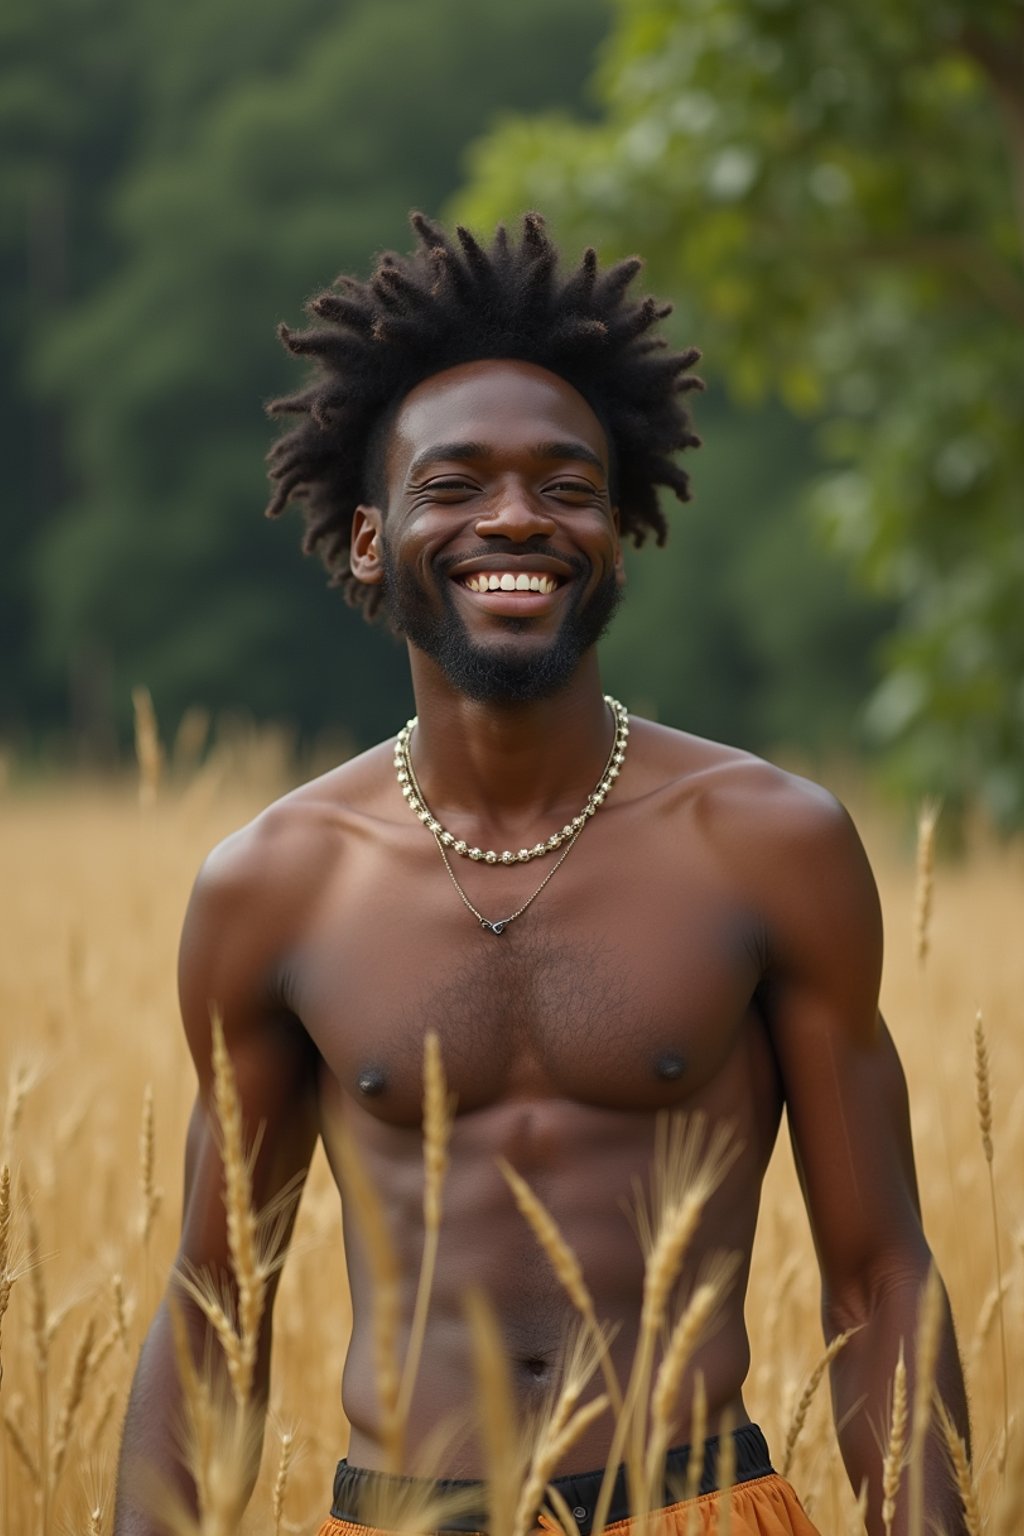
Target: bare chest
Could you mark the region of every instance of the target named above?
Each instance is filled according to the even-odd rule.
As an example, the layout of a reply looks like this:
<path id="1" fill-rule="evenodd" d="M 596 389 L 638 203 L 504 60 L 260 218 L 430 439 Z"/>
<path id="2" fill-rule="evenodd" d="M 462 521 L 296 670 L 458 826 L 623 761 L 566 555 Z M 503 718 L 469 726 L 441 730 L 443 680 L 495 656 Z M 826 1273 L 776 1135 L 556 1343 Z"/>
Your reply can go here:
<path id="1" fill-rule="evenodd" d="M 499 937 L 482 930 L 459 901 L 439 865 L 419 864 L 400 882 L 383 873 L 354 892 L 339 891 L 322 909 L 294 960 L 293 1004 L 340 1088 L 377 1117 L 395 1124 L 415 1125 L 420 1116 L 423 1038 L 428 1029 L 438 1035 L 448 1078 L 463 1113 L 517 1098 L 557 1097 L 600 1108 L 649 1112 L 683 1103 L 703 1091 L 738 1050 L 766 1048 L 753 1001 L 759 975 L 755 925 L 712 884 L 698 880 L 667 885 L 655 867 L 621 866 L 614 881 L 598 862 L 583 858 Z M 512 911 L 521 892 L 498 873 L 494 882 L 477 881 L 481 910 Z"/>

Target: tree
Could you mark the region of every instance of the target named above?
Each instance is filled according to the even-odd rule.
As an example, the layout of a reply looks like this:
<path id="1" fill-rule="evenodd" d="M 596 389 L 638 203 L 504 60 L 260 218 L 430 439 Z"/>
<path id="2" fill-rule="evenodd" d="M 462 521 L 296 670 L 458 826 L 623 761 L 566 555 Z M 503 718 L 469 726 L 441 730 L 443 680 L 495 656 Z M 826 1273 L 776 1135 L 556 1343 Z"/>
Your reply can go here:
<path id="1" fill-rule="evenodd" d="M 115 0 L 47 0 L 36 6 L 15 0 L 17 43 L 6 64 L 7 123 L 25 143 L 23 191 L 10 197 L 20 238 L 31 199 L 46 174 L 73 188 L 77 213 L 64 246 L 72 279 L 37 307 L 31 331 L 12 319 L 23 291 L 17 241 L 11 247 L 12 286 L 3 321 L 15 346 L 13 455 L 46 418 L 46 458 L 56 483 L 33 502 L 28 466 L 7 499 L 4 531 L 17 539 L 15 642 L 43 682 L 30 699 L 14 696 L 3 716 L 55 717 L 70 668 L 88 698 L 106 692 L 124 723 L 133 682 L 149 682 L 162 717 L 170 723 L 193 701 L 293 719 L 309 733 L 333 721 L 361 741 L 394 728 L 408 702 L 404 658 L 325 589 L 322 571 L 298 557 L 299 523 L 265 524 L 263 456 L 273 431 L 263 418 L 262 401 L 297 382 L 273 332 L 279 318 L 300 321 L 302 300 L 344 269 L 363 271 L 381 245 L 408 242 L 408 208 L 435 210 L 458 184 L 462 146 L 486 127 L 499 105 L 530 111 L 577 99 L 607 16 L 589 0 L 567 0 L 553 12 L 540 0 L 496 9 L 483 29 L 473 0 L 351 0 L 254 9 L 243 0 L 183 0 L 170 27 L 161 8 Z M 14 177 L 0 170 L 0 201 Z"/>
<path id="2" fill-rule="evenodd" d="M 694 335 L 740 401 L 774 396 L 815 421 L 827 465 L 812 493 L 819 518 L 873 586 L 898 605 L 899 622 L 886 650 L 886 676 L 867 704 L 867 726 L 886 747 L 899 783 L 962 803 L 978 795 L 1004 825 L 1024 823 L 1024 626 L 1019 619 L 1024 577 L 1024 394 L 1021 363 L 1024 321 L 1024 10 L 1018 1 L 863 0 L 856 6 L 809 6 L 801 0 L 618 0 L 618 18 L 596 80 L 604 115 L 592 125 L 559 114 L 507 120 L 475 147 L 461 213 L 482 224 L 524 203 L 559 209 L 559 231 L 593 239 L 607 254 L 638 246 L 649 258 L 651 285 L 680 296 Z"/>

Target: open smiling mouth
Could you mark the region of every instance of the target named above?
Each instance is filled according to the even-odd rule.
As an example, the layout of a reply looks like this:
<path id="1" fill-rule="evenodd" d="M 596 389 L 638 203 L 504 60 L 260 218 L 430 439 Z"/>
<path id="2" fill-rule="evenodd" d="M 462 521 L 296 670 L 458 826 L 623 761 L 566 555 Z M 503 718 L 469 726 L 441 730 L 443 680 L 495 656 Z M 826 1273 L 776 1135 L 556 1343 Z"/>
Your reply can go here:
<path id="1" fill-rule="evenodd" d="M 552 593 L 561 585 L 561 581 L 550 573 L 542 572 L 478 571 L 461 578 L 461 584 L 469 590 L 476 593 L 497 592 L 529 592 L 545 595 Z"/>

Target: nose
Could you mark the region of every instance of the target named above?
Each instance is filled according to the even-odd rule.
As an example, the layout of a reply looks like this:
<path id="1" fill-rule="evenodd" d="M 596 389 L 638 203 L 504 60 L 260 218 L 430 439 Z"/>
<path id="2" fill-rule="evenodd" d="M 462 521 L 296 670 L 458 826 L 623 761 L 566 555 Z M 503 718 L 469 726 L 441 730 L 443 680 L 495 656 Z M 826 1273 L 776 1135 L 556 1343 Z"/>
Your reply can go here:
<path id="1" fill-rule="evenodd" d="M 476 521 L 474 530 L 482 537 L 503 537 L 516 542 L 523 542 L 536 537 L 550 537 L 555 531 L 556 526 L 543 504 L 524 486 L 511 483 L 502 486 L 487 502 Z"/>

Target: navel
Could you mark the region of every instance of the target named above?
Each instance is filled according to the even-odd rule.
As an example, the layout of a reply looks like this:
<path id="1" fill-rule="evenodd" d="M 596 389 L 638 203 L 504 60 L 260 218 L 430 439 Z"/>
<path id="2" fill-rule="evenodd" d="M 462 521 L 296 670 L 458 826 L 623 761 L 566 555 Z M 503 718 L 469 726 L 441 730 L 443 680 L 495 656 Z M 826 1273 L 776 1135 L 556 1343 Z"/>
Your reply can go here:
<path id="1" fill-rule="evenodd" d="M 387 1086 L 387 1078 L 383 1069 L 373 1064 L 364 1068 L 360 1073 L 357 1079 L 357 1086 L 360 1093 L 367 1098 L 379 1097 L 385 1090 Z"/>
<path id="2" fill-rule="evenodd" d="M 667 1082 L 673 1082 L 679 1080 L 685 1072 L 687 1064 L 685 1059 L 679 1052 L 669 1051 L 660 1054 L 656 1057 L 653 1064 L 655 1075 L 660 1079 Z"/>

